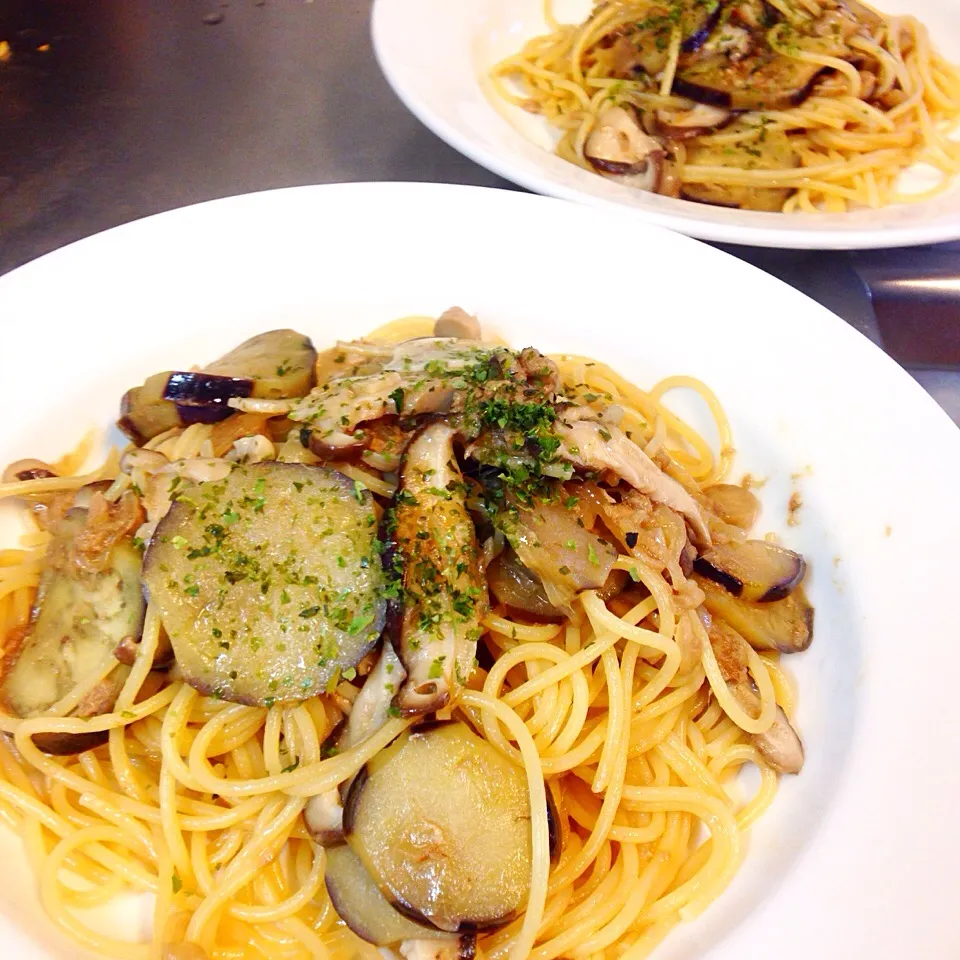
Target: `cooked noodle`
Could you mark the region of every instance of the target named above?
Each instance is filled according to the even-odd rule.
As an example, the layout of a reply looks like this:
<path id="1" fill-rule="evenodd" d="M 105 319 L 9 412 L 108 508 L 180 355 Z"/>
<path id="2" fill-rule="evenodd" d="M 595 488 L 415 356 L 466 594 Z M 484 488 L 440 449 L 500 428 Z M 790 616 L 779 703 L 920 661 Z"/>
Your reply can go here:
<path id="1" fill-rule="evenodd" d="M 361 684 L 342 680 L 335 695 L 265 708 L 222 702 L 150 668 L 162 634 L 159 618 L 150 607 L 135 662 L 111 713 L 87 720 L 66 717 L 79 693 L 38 719 L 0 718 L 0 818 L 23 838 L 47 913 L 62 930 L 98 956 L 137 959 L 195 960 L 195 944 L 210 958 L 378 957 L 377 951 L 341 925 L 323 885 L 325 850 L 310 839 L 301 816 L 305 802 L 350 777 L 412 722 L 394 718 L 370 738 L 337 756 L 324 756 L 322 746 Z M 704 628 L 662 574 L 625 554 L 616 564 L 650 591 L 619 616 L 592 590 L 580 595 L 573 617 L 561 623 L 531 625 L 495 607 L 486 619 L 484 641 L 495 661 L 489 672 L 478 671 L 453 708 L 496 747 L 527 770 L 532 810 L 532 881 L 527 911 L 502 928 L 479 936 L 478 952 L 487 958 L 540 959 L 647 956 L 677 922 L 695 917 L 720 895 L 739 866 L 744 832 L 773 801 L 778 777 L 747 736 L 769 728 L 777 704 L 792 710 L 791 690 L 773 655 L 751 655 L 760 712 L 751 716 L 729 694 L 708 642 L 699 644 L 704 654 L 683 670 L 685 637 Z M 644 392 L 601 363 L 567 356 L 556 358 L 567 393 L 618 406 L 638 443 L 655 442 L 701 488 L 724 477 L 733 455 L 729 425 L 715 395 L 694 378 L 670 378 Z M 0 636 L 11 638 L 28 624 L 47 535 L 28 536 L 29 547 L 0 552 Z M 156 895 L 152 940 L 141 944 L 123 941 L 86 922 L 76 910 L 106 903 L 124 891 Z M 674 388 L 698 392 L 715 419 L 722 446 L 718 457 L 696 431 L 664 406 L 664 395 Z M 147 445 L 173 459 L 210 455 L 212 426 L 196 425 L 166 434 Z M 75 756 L 47 756 L 30 739 L 40 732 L 77 733 L 109 730 L 108 744 Z M 101 469 L 88 474 L 7 484 L 0 495 L 46 495 L 119 474 L 114 454 Z M 559 863 L 549 861 L 544 789 L 557 803 L 564 848 Z M 393 341 L 423 334 L 427 320 L 414 317 L 379 331 L 379 339 Z M 753 797 L 741 798 L 734 777 L 747 763 L 760 769 L 760 788 Z M 389 495 L 393 482 L 356 468 L 355 478 Z M 84 456 L 66 463 L 76 473 Z"/>
<path id="2" fill-rule="evenodd" d="M 840 0 L 778 0 L 769 4 L 781 21 L 763 30 L 767 48 L 791 61 L 818 66 L 824 70 L 806 100 L 785 109 L 734 110 L 735 122 L 682 139 L 665 138 L 670 173 L 659 192 L 684 196 L 703 185 L 785 191 L 768 210 L 837 212 L 926 199 L 946 189 L 960 169 L 960 143 L 951 137 L 960 122 L 960 69 L 937 52 L 925 25 L 912 16 L 882 16 L 848 40 L 842 57 L 805 50 L 795 39 L 798 30 L 836 8 Z M 599 4 L 581 25 L 558 24 L 550 12 L 550 0 L 545 0 L 551 33 L 529 40 L 520 52 L 503 60 L 490 72 L 494 90 L 503 100 L 542 116 L 561 132 L 556 153 L 587 170 L 595 171 L 584 151 L 603 111 L 617 104 L 636 108 L 650 132 L 649 118 L 661 110 L 689 110 L 694 104 L 676 92 L 673 83 L 683 59 L 678 26 L 658 41 L 668 54 L 661 73 L 626 77 L 618 65 L 617 43 L 630 31 L 658 17 L 666 19 L 687 0 L 608 0 Z M 757 162 L 765 142 L 786 134 L 797 166 Z M 922 191 L 906 190 L 900 175 L 920 162 L 940 172 L 934 185 Z M 709 164 L 689 157 L 696 148 L 713 148 Z M 687 198 L 733 205 L 699 194 Z M 724 4 L 724 18 L 739 6 Z M 721 34 L 729 20 L 722 19 L 716 32 Z"/>

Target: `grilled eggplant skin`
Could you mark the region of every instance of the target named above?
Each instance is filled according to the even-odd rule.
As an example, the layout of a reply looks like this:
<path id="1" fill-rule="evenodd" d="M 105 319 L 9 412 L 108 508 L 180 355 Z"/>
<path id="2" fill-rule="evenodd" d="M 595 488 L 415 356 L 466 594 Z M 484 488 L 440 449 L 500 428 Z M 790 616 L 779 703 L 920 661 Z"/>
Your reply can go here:
<path id="1" fill-rule="evenodd" d="M 289 463 L 263 462 L 235 467 L 225 479 L 177 487 L 173 505 L 157 529 L 144 558 L 143 582 L 171 639 L 178 666 L 185 680 L 204 693 L 252 705 L 303 699 L 323 693 L 344 669 L 354 666 L 372 648 L 383 629 L 386 603 L 372 496 L 366 489 L 330 468 Z"/>

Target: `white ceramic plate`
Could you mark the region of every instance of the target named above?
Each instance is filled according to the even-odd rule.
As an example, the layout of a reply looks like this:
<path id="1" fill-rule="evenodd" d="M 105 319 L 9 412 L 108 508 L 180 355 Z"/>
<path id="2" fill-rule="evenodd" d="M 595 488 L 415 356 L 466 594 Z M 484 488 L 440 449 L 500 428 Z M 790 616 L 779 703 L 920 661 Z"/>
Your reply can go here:
<path id="1" fill-rule="evenodd" d="M 657 952 L 658 960 L 950 958 L 960 956 L 960 927 L 955 921 L 960 830 L 954 807 L 960 792 L 960 719 L 955 708 L 956 578 L 951 559 L 960 535 L 955 487 L 960 470 L 960 432 L 907 374 L 845 323 L 779 281 L 700 243 L 639 224 L 630 211 L 593 209 L 532 196 L 451 186 L 364 184 L 282 190 L 191 207 L 121 227 L 58 251 L 0 279 L 0 409 L 0 464 L 23 456 L 55 457 L 91 425 L 109 426 L 123 390 L 155 371 L 211 359 L 254 332 L 290 324 L 322 344 L 359 335 L 390 318 L 462 305 L 515 344 L 592 354 L 644 385 L 674 372 L 708 380 L 729 412 L 739 451 L 734 475 L 764 476 L 762 524 L 809 557 L 818 624 L 812 649 L 789 660 L 800 688 L 799 726 L 807 746 L 807 765 L 799 777 L 786 779 L 772 809 L 750 834 L 746 858 L 730 889 L 697 921 L 676 929 Z M 6 956 L 26 960 L 77 955 L 41 916 L 17 837 L 0 834 L 0 937 Z M 630 231 L 631 259 L 608 271 L 576 256 L 570 245 L 530 239 L 620 236 Z M 127 901 L 107 918 L 115 930 L 138 928 L 144 908 Z M 798 527 L 786 526 L 787 500 L 798 489 L 804 501 Z M 675 406 L 702 424 L 705 411 L 677 396 Z"/>
<path id="2" fill-rule="evenodd" d="M 815 249 L 856 249 L 932 243 L 960 238 L 960 179 L 946 193 L 925 202 L 843 214 L 789 215 L 724 209 L 645 193 L 603 179 L 555 156 L 553 150 L 556 136 L 543 119 L 499 101 L 486 79 L 490 66 L 520 49 L 528 39 L 547 31 L 540 0 L 374 0 L 372 23 L 374 45 L 381 68 L 401 100 L 428 128 L 472 160 L 533 191 L 599 206 L 627 206 L 640 220 L 708 240 L 761 246 Z M 926 23 L 939 50 L 960 62 L 960 4 L 955 0 L 876 0 L 876 5 L 890 13 L 912 13 Z M 592 7 L 591 0 L 558 0 L 555 9 L 562 22 L 582 22 Z M 929 173 L 910 173 L 915 185 L 931 183 Z"/>

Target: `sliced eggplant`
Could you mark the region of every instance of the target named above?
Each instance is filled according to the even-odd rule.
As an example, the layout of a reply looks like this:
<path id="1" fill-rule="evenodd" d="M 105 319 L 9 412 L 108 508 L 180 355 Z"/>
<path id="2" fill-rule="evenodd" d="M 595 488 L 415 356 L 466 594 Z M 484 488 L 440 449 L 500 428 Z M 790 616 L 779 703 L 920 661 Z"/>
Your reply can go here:
<path id="1" fill-rule="evenodd" d="M 252 381 L 252 393 L 247 396 L 266 399 L 302 397 L 308 393 L 314 384 L 314 370 L 317 353 L 309 338 L 291 329 L 281 329 L 260 334 L 246 341 L 215 362 L 206 367 L 206 372 L 229 378 L 239 378 Z"/>
<path id="2" fill-rule="evenodd" d="M 526 780 L 523 771 L 462 723 L 431 724 L 404 734 L 367 764 L 365 775 L 356 777 L 347 799 L 344 822 L 347 839 L 387 899 L 407 915 L 452 933 L 469 927 L 486 928 L 506 921 L 524 908 L 529 892 L 531 864 L 530 806 Z"/>
<path id="3" fill-rule="evenodd" d="M 754 140 L 735 145 L 692 144 L 687 150 L 686 166 L 723 167 L 740 170 L 790 170 L 799 166 L 800 161 L 788 137 L 781 133 L 771 133 Z M 779 212 L 793 191 L 787 188 L 759 187 L 685 181 L 680 190 L 685 199 L 727 207 L 770 212 Z"/>
<path id="4" fill-rule="evenodd" d="M 817 79 L 824 69 L 821 65 L 785 56 L 769 49 L 755 51 L 751 56 L 738 60 L 721 53 L 707 54 L 682 67 L 678 72 L 673 84 L 673 93 L 704 104 L 734 111 L 786 110 L 799 105 L 810 95 Z"/>
<path id="5" fill-rule="evenodd" d="M 513 548 L 507 548 L 487 566 L 487 579 L 491 591 L 499 602 L 518 611 L 529 614 L 539 619 L 551 621 L 563 619 L 565 615 L 562 610 L 552 604 L 548 599 L 543 580 L 522 564 Z M 625 571 L 611 570 L 605 581 L 598 589 L 598 594 L 606 601 L 621 593 L 629 578 Z"/>
<path id="6" fill-rule="evenodd" d="M 403 604 L 398 652 L 409 674 L 394 703 L 406 716 L 435 711 L 455 697 L 458 686 L 466 682 L 474 668 L 474 657 L 488 605 L 485 579 L 481 576 L 475 530 L 465 504 L 465 487 L 453 451 L 454 428 L 444 421 L 426 425 L 414 438 L 406 453 L 395 508 L 395 548 L 402 568 Z"/>
<path id="7" fill-rule="evenodd" d="M 501 512 L 495 521 L 510 543 L 520 562 L 542 582 L 548 602 L 558 610 L 568 614 L 576 594 L 589 589 L 599 589 L 606 583 L 619 553 L 614 546 L 585 528 L 577 513 L 562 502 L 537 503 L 531 508 L 517 508 Z"/>
<path id="8" fill-rule="evenodd" d="M 682 34 L 681 52 L 687 54 L 695 53 L 700 50 L 719 22 L 723 13 L 724 5 L 723 0 L 694 0 L 685 6 L 681 20 Z"/>
<path id="9" fill-rule="evenodd" d="M 233 411 L 227 405 L 227 401 L 233 398 L 243 398 L 251 396 L 254 388 L 254 381 L 247 378 L 229 377 L 198 371 L 173 371 L 168 376 L 163 392 L 163 398 L 177 404 L 192 407 L 214 407 L 225 411 L 225 415 L 230 415 Z"/>
<path id="10" fill-rule="evenodd" d="M 739 599 L 711 580 L 695 573 L 694 578 L 705 594 L 704 604 L 710 614 L 725 621 L 755 648 L 761 650 L 777 650 L 784 653 L 801 652 L 809 647 L 813 636 L 814 610 L 807 600 L 802 586 L 798 586 L 790 595 L 779 601 L 757 603 Z"/>
<path id="11" fill-rule="evenodd" d="M 45 554 L 37 597 L 29 627 L 19 643 L 4 651 L 2 697 L 5 708 L 18 717 L 42 716 L 46 710 L 113 661 L 113 652 L 124 640 L 140 638 L 145 607 L 140 586 L 141 555 L 130 538 L 142 518 L 131 493 L 121 504 L 107 504 L 99 487 L 81 488 L 74 497 L 74 504 L 53 527 L 53 538 Z M 70 714 L 75 717 L 92 717 L 110 711 L 129 669 L 118 664 L 108 677 L 90 690 Z M 107 740 L 107 732 L 84 734 L 43 734 L 33 738 L 40 749 L 57 754 L 79 753 Z"/>
<path id="12" fill-rule="evenodd" d="M 385 897 L 366 869 L 363 863 L 348 845 L 339 845 L 327 850 L 325 877 L 326 886 L 336 913 L 351 930 L 364 940 L 377 946 L 390 946 L 404 940 L 429 939 L 457 941 L 458 937 L 414 921 L 397 910 Z"/>
<path id="13" fill-rule="evenodd" d="M 385 623 L 384 581 L 376 537 L 377 528 L 371 493 L 334 470 L 300 464 L 268 462 L 235 467 L 225 478 L 205 483 L 185 483 L 175 488 L 173 504 L 158 527 L 144 558 L 143 583 L 170 637 L 183 678 L 201 692 L 254 706 L 308 698 L 335 684 L 340 671 L 356 665 L 373 646 Z"/>
<path id="14" fill-rule="evenodd" d="M 749 601 L 763 603 L 781 600 L 789 595 L 800 583 L 805 575 L 806 563 L 800 554 L 764 540 L 745 540 L 714 544 L 694 561 L 694 569 L 703 576 L 716 582 L 734 596 Z"/>
<path id="15" fill-rule="evenodd" d="M 742 486 L 730 484 L 717 484 L 707 488 L 703 491 L 708 500 L 711 511 L 724 522 L 744 530 L 750 530 L 760 513 L 760 502 L 754 494 Z"/>
<path id="16" fill-rule="evenodd" d="M 154 375 L 147 379 L 142 386 L 132 388 L 125 393 L 121 401 L 120 417 L 117 423 L 118 428 L 139 446 L 158 435 L 182 425 L 176 405 L 164 399 L 163 393 L 170 372 L 166 371 Z"/>

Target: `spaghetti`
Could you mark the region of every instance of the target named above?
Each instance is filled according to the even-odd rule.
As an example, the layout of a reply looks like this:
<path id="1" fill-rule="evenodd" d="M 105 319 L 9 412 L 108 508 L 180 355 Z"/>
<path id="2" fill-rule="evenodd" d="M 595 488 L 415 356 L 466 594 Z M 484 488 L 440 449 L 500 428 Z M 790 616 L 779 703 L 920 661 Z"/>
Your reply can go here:
<path id="1" fill-rule="evenodd" d="M 524 770 L 532 814 L 529 893 L 523 913 L 480 935 L 475 949 L 482 957 L 542 960 L 647 956 L 678 922 L 695 917 L 723 892 L 740 863 L 743 834 L 773 801 L 779 773 L 758 739 L 792 708 L 792 693 L 774 653 L 748 651 L 750 697 L 739 700 L 696 586 L 676 565 L 620 548 L 612 568 L 628 585 L 612 598 L 592 589 L 581 593 L 566 616 L 545 623 L 496 601 L 482 620 L 481 666 L 440 715 L 458 717 Z M 137 960 L 378 957 L 377 951 L 340 922 L 324 884 L 326 854 L 304 824 L 304 805 L 351 779 L 414 721 L 395 716 L 356 745 L 330 756 L 324 746 L 364 688 L 363 676 L 341 677 L 325 696 L 258 707 L 218 700 L 153 667 L 165 635 L 158 611 L 150 604 L 135 658 L 108 713 L 84 719 L 70 715 L 85 692 L 78 689 L 36 718 L 0 717 L 0 819 L 23 837 L 47 913 L 62 930 L 95 955 Z M 714 395 L 698 380 L 671 377 L 645 392 L 602 364 L 576 356 L 555 357 L 564 396 L 608 416 L 700 498 L 728 473 L 733 453 L 728 423 Z M 28 629 L 50 534 L 39 528 L 0 554 L 0 634 L 10 645 Z M 53 476 L 6 483 L 0 496 L 21 498 L 26 507 L 95 481 L 109 481 L 113 498 L 137 484 L 137 476 L 121 472 L 115 452 L 93 473 L 79 474 L 90 444 L 51 468 Z M 85 920 L 84 910 L 105 904 L 124 891 L 155 897 L 153 938 L 143 943 L 120 940 Z M 144 445 L 172 462 L 213 456 L 218 425 L 196 424 L 166 431 Z M 716 418 L 720 456 L 662 401 L 674 389 L 695 390 Z M 44 754 L 31 739 L 39 734 L 83 735 L 106 730 L 106 744 L 68 757 Z M 379 330 L 367 342 L 392 343 L 429 333 L 434 321 L 413 317 Z M 393 493 L 397 477 L 354 461 L 350 476 L 385 498 Z M 760 789 L 743 801 L 734 777 L 748 763 L 760 771 Z M 551 863 L 545 800 L 549 793 L 561 842 L 560 857 Z M 91 686 L 123 667 L 113 658 L 89 680 Z M 262 436 L 277 435 L 261 418 Z"/>
<path id="2" fill-rule="evenodd" d="M 670 195 L 718 205 L 770 211 L 837 212 L 926 199 L 945 189 L 960 169 L 960 144 L 950 138 L 960 120 L 960 70 L 936 52 L 926 27 L 913 16 L 884 16 L 857 0 L 747 0 L 741 3 L 694 0 L 604 0 L 581 25 L 558 24 L 547 2 L 547 20 L 553 32 L 530 40 L 521 51 L 494 66 L 491 76 L 498 97 L 543 117 L 561 132 L 556 153 L 587 170 Z M 601 133 L 611 129 L 611 108 L 626 107 L 642 131 L 653 138 L 654 154 L 616 155 L 601 148 Z M 940 173 L 934 186 L 920 192 L 904 189 L 903 172 L 921 163 Z M 645 163 L 657 165 L 656 176 L 637 179 L 634 174 Z M 623 118 L 613 131 L 622 136 Z"/>

